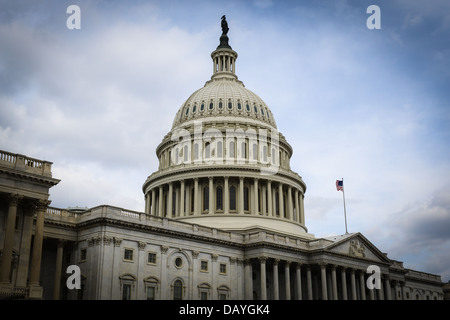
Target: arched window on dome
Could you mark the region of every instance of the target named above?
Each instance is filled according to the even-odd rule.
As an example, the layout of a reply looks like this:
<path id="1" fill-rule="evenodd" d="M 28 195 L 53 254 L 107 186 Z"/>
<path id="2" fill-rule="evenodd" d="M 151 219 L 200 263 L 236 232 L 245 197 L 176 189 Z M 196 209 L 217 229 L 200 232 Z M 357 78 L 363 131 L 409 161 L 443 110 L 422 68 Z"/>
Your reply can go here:
<path id="1" fill-rule="evenodd" d="M 200 111 L 203 112 L 205 108 L 205 105 L 203 101 L 202 102 L 200 107 Z"/>
<path id="2" fill-rule="evenodd" d="M 205 159 L 210 159 L 211 157 L 211 147 L 209 142 L 206 142 L 205 145 Z"/>
<path id="3" fill-rule="evenodd" d="M 232 110 L 233 106 L 231 101 L 228 101 L 228 109 L 231 110 Z"/>
<path id="4" fill-rule="evenodd" d="M 267 163 L 267 147 L 265 144 L 263 147 L 263 162 L 266 163 Z"/>
<path id="5" fill-rule="evenodd" d="M 195 114 L 197 106 L 198 105 L 194 104 L 192 112 L 193 113 Z"/>
<path id="6" fill-rule="evenodd" d="M 257 161 L 258 150 L 258 146 L 257 143 L 253 143 L 252 149 L 254 150 L 252 150 L 253 154 L 252 159 L 255 161 Z"/>
<path id="7" fill-rule="evenodd" d="M 247 112 L 250 112 L 250 106 L 247 100 L 246 104 L 246 108 Z"/>
<path id="8" fill-rule="evenodd" d="M 240 102 L 238 100 L 237 106 L 237 108 L 240 112 L 242 110 L 242 106 Z"/>
<path id="9" fill-rule="evenodd" d="M 199 147 L 198 143 L 195 143 L 194 146 L 194 160 L 198 160 L 199 156 Z"/>
<path id="10" fill-rule="evenodd" d="M 219 101 L 219 106 L 218 107 L 221 111 L 223 107 L 222 101 Z"/>
<path id="11" fill-rule="evenodd" d="M 228 152 L 228 158 L 234 158 L 235 156 L 235 143 L 234 141 L 230 141 L 229 144 L 229 148 L 227 154 Z"/>
<path id="12" fill-rule="evenodd" d="M 185 113 L 186 116 L 188 116 L 189 112 L 189 107 L 187 107 Z"/>
<path id="13" fill-rule="evenodd" d="M 216 210 L 221 211 L 219 210 L 223 210 L 223 191 L 222 186 L 217 186 L 216 189 Z"/>
<path id="14" fill-rule="evenodd" d="M 214 103 L 211 101 L 209 105 L 209 110 L 212 111 L 214 107 Z"/>
<path id="15" fill-rule="evenodd" d="M 230 200 L 229 207 L 230 211 L 236 211 L 236 187 L 234 186 L 230 186 L 229 189 L 229 202 Z"/>
<path id="16" fill-rule="evenodd" d="M 241 159 L 245 161 L 245 160 L 247 157 L 247 144 L 245 141 L 241 143 Z"/>

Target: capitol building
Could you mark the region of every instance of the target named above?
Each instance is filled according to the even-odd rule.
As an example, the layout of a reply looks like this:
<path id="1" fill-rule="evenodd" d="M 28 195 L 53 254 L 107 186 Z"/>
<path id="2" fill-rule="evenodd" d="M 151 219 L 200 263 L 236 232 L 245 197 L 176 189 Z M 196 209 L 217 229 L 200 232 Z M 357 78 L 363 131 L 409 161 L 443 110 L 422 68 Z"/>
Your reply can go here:
<path id="1" fill-rule="evenodd" d="M 90 208 L 54 208 L 48 199 L 51 189 L 61 181 L 51 176 L 51 162 L 0 150 L 0 298 L 82 300 L 252 300 L 442 300 L 444 296 L 441 276 L 405 268 L 401 261 L 394 260 L 377 248 L 362 233 L 348 233 L 320 239 L 309 232 L 305 220 L 304 203 L 307 187 L 301 176 L 290 168 L 293 149 L 278 127 L 272 110 L 258 95 L 246 88 L 237 75 L 237 52 L 229 45 L 227 21 L 223 18 L 219 46 L 211 53 L 212 75 L 203 87 L 191 94 L 175 114 L 172 126 L 156 149 L 160 167 L 143 180 L 144 209 L 140 212 L 106 205 Z M 69 266 L 79 267 L 79 288 L 71 287 Z M 376 286 L 369 286 L 374 278 Z M 375 267 L 379 274 L 370 272 Z"/>

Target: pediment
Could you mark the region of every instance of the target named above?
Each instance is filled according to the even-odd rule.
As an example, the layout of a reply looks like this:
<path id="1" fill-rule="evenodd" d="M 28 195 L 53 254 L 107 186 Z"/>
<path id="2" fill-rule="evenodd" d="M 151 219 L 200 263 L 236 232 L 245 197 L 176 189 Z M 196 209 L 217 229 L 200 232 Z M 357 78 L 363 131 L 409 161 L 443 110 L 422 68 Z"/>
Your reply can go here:
<path id="1" fill-rule="evenodd" d="M 384 254 L 376 247 L 366 238 L 360 233 L 346 235 L 327 238 L 335 242 L 325 248 L 326 251 L 339 254 L 361 259 L 366 260 L 374 261 L 382 263 L 389 263 L 389 260 L 385 254 Z"/>

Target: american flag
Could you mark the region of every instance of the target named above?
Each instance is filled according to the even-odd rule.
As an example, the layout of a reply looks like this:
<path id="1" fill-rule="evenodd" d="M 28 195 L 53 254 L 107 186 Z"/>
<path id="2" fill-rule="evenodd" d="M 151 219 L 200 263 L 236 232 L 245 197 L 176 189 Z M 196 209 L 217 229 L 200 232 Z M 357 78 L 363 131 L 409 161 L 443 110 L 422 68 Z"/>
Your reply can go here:
<path id="1" fill-rule="evenodd" d="M 337 191 L 343 191 L 343 180 L 336 180 L 336 185 Z"/>

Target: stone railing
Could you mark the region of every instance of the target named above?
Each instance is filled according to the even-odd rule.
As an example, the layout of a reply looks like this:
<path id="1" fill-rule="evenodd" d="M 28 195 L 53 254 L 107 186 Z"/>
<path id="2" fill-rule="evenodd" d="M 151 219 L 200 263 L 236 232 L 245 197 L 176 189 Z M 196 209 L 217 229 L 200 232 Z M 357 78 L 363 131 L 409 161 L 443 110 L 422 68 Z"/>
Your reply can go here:
<path id="1" fill-rule="evenodd" d="M 16 170 L 45 176 L 50 177 L 52 176 L 51 169 L 52 163 L 50 162 L 32 158 L 19 154 L 15 154 L 5 151 L 0 150 L 0 166 L 11 168 Z"/>

